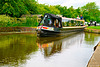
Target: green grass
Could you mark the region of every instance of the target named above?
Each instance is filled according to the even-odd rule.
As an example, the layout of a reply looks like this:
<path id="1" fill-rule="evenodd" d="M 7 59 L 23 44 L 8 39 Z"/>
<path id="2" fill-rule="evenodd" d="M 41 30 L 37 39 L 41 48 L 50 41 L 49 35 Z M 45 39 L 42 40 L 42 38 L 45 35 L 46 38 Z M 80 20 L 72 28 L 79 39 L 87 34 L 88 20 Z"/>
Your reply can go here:
<path id="1" fill-rule="evenodd" d="M 90 26 L 86 28 L 93 29 L 100 29 L 100 26 Z"/>

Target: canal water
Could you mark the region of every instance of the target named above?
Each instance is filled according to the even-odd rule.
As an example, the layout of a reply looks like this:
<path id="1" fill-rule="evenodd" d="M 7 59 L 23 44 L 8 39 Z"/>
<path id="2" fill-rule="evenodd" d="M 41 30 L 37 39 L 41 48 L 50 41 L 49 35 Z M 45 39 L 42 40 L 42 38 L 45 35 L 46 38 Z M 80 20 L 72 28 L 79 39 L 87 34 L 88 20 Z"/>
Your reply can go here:
<path id="1" fill-rule="evenodd" d="M 40 38 L 33 34 L 20 34 L 4 35 L 0 35 L 0 67 L 86 67 L 87 64 L 93 53 L 93 49 L 96 44 L 100 41 L 100 34 L 87 33 L 81 32 L 82 33 L 77 33 L 63 38 L 61 37 L 42 37 Z"/>

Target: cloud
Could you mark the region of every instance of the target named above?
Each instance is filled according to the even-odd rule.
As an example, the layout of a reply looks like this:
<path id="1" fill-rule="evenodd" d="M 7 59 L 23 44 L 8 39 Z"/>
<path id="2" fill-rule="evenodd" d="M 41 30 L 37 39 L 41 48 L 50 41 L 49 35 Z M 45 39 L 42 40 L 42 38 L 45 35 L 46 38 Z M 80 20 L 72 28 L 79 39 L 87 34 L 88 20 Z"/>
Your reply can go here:
<path id="1" fill-rule="evenodd" d="M 72 6 L 75 8 L 79 7 L 86 4 L 84 1 L 80 0 L 68 0 L 70 1 L 66 1 L 66 2 L 60 5 L 65 6 L 69 7 L 68 8 Z"/>
<path id="2" fill-rule="evenodd" d="M 67 6 L 69 8 L 71 6 L 73 6 L 75 8 L 81 7 L 85 5 L 89 2 L 96 2 L 97 6 L 99 6 L 100 7 L 99 3 L 100 5 L 100 0 L 38 0 L 38 2 L 43 4 L 46 3 L 44 4 L 54 5 L 58 5 L 58 4 L 63 6 Z"/>
<path id="3" fill-rule="evenodd" d="M 67 7 L 73 6 L 75 8 L 81 7 L 85 5 L 90 2 L 96 2 L 97 6 L 99 6 L 100 6 L 99 4 L 100 2 L 100 0 L 68 0 L 70 1 L 66 1 L 66 2 L 60 5 L 65 6 L 69 6 Z"/>
<path id="4" fill-rule="evenodd" d="M 61 1 L 63 0 L 38 0 L 39 3 L 43 4 L 56 5 L 60 4 L 60 5 L 64 3 L 66 0 Z"/>

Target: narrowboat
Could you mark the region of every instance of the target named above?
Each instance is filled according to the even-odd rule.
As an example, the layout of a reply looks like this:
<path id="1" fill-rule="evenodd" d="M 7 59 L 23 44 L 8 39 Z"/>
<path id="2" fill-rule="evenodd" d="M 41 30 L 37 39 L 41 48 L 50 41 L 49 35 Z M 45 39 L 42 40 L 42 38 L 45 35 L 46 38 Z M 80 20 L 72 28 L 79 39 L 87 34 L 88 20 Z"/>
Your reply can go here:
<path id="1" fill-rule="evenodd" d="M 62 17 L 57 16 L 53 14 L 46 13 L 46 15 L 45 13 L 43 18 L 44 19 L 42 19 L 37 27 L 37 28 L 36 32 L 37 30 L 37 36 L 52 36 L 59 35 L 60 33 L 64 33 L 75 32 L 73 31 L 77 32 L 75 31 L 81 31 L 85 28 L 83 27 L 79 27 L 81 26 L 75 27 L 68 27 L 63 25 L 62 21 Z M 64 19 L 63 18 L 63 20 L 64 20 Z M 68 22 L 68 19 L 67 20 Z"/>

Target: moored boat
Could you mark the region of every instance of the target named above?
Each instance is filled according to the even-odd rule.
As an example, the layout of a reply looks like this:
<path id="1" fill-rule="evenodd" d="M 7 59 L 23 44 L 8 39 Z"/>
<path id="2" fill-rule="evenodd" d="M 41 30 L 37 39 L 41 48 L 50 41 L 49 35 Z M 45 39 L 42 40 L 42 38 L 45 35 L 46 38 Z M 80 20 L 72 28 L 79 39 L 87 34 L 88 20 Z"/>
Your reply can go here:
<path id="1" fill-rule="evenodd" d="M 63 28 L 62 24 L 63 26 L 62 21 L 62 17 L 57 16 L 52 14 L 46 13 L 44 16 L 44 17 L 40 22 L 38 26 L 36 32 L 37 30 L 37 35 L 40 36 L 49 36 L 58 35 L 60 33 L 64 33 L 73 32 L 80 31 L 84 30 L 85 26 L 71 27 L 66 27 L 64 26 Z"/>

